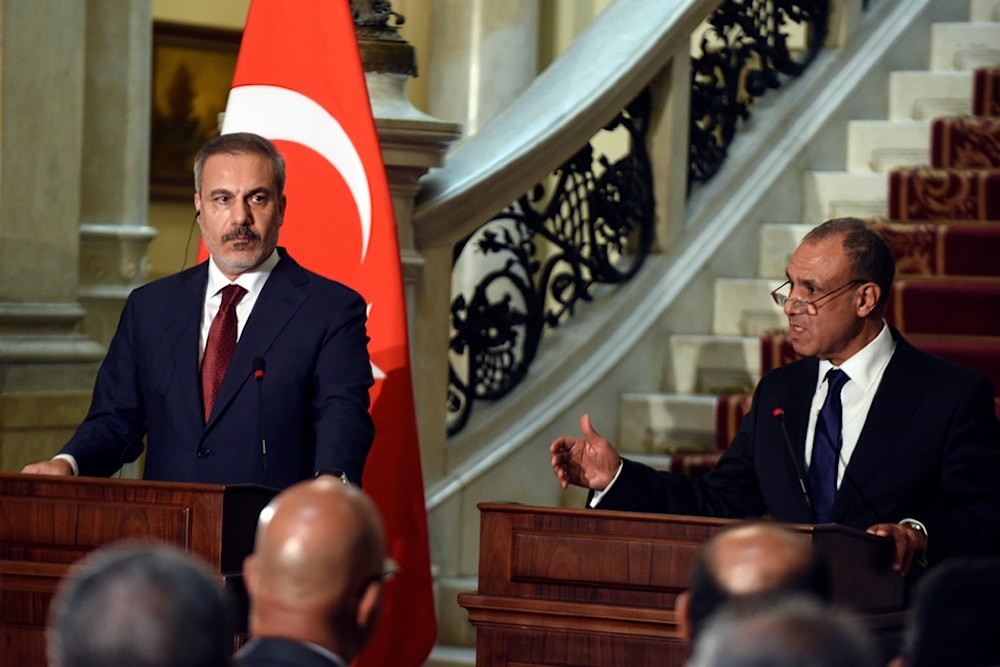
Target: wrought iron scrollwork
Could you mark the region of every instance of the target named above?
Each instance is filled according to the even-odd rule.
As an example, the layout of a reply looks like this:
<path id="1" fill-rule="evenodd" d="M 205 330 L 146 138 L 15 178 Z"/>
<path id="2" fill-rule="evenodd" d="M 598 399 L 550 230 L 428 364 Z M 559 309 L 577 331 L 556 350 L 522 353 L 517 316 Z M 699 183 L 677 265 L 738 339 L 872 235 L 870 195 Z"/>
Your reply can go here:
<path id="1" fill-rule="evenodd" d="M 452 290 L 448 409 L 449 436 L 464 428 L 476 400 L 493 400 L 508 394 L 527 374 L 545 329 L 558 326 L 571 316 L 578 303 L 592 299 L 597 285 L 625 282 L 639 270 L 652 244 L 654 211 L 651 168 L 646 143 L 651 111 L 651 92 L 647 89 L 599 133 L 622 136 L 627 147 L 618 159 L 595 153 L 593 140 L 529 192 L 519 198 L 455 248 Z"/>
<path id="2" fill-rule="evenodd" d="M 738 122 L 749 118 L 754 100 L 770 89 L 781 87 L 782 76 L 798 76 L 822 48 L 828 29 L 829 0 L 727 0 L 712 15 L 700 42 L 700 54 L 692 59 L 689 185 L 709 180 L 721 167 L 734 136 Z M 788 27 L 795 23 L 805 42 L 797 47 L 790 45 Z"/>

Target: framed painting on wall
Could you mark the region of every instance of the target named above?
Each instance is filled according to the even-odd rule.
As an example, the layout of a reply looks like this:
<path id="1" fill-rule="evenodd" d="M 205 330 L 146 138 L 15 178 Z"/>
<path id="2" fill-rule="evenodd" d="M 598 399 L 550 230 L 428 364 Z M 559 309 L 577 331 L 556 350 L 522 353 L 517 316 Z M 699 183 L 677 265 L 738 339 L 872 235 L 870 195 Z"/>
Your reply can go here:
<path id="1" fill-rule="evenodd" d="M 192 170 L 195 155 L 204 142 L 218 134 L 235 68 L 242 32 L 237 31 L 154 21 L 153 38 L 150 161 L 150 197 L 158 199 L 191 199 L 194 189 Z"/>

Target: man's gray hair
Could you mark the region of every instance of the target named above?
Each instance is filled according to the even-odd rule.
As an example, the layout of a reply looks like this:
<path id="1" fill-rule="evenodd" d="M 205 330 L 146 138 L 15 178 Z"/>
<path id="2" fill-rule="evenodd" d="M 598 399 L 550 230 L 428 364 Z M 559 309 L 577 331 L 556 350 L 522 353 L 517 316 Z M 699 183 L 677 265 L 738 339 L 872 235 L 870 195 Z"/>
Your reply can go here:
<path id="1" fill-rule="evenodd" d="M 233 647 L 233 634 L 228 601 L 220 584 L 208 568 L 184 552 L 164 544 L 121 544 L 102 548 L 82 560 L 62 582 L 51 605 L 47 635 L 49 666 L 56 667 L 217 667 L 225 665 Z"/>

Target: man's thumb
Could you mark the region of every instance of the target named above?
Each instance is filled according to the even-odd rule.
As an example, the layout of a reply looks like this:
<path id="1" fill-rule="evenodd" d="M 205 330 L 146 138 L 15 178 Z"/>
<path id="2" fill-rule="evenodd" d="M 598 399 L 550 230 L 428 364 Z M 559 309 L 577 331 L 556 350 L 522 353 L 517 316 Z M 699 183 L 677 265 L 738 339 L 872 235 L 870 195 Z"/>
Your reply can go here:
<path id="1" fill-rule="evenodd" d="M 594 436 L 595 437 L 600 437 L 600 436 L 593 427 L 590 419 L 589 414 L 583 414 L 580 420 L 580 427 L 582 434 L 586 437 Z"/>

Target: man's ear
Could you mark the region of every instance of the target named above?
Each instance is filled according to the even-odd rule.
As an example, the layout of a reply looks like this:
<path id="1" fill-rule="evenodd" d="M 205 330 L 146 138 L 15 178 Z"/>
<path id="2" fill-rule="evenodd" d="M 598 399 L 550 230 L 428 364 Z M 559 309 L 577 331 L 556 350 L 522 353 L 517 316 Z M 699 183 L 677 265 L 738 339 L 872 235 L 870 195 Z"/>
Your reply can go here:
<path id="1" fill-rule="evenodd" d="M 866 317 L 876 310 L 881 296 L 881 289 L 877 283 L 873 282 L 868 282 L 861 286 L 858 291 L 859 299 L 859 316 Z"/>
<path id="2" fill-rule="evenodd" d="M 686 590 L 678 595 L 675 606 L 675 617 L 678 627 L 679 632 L 686 643 L 690 644 L 692 626 L 690 622 L 689 614 L 690 592 Z"/>
<path id="3" fill-rule="evenodd" d="M 254 598 L 257 590 L 258 577 L 257 566 L 254 554 L 250 554 L 245 559 L 242 567 L 244 583 L 248 594 L 250 598 Z"/>
<path id="4" fill-rule="evenodd" d="M 279 204 L 278 212 L 279 216 L 279 228 L 284 222 L 284 217 L 287 205 L 287 196 L 283 194 L 280 199 Z"/>
<path id="5" fill-rule="evenodd" d="M 366 636 L 370 636 L 374 631 L 380 617 L 382 604 L 384 583 L 377 579 L 368 583 L 359 601 L 356 614 L 356 625 Z"/>

